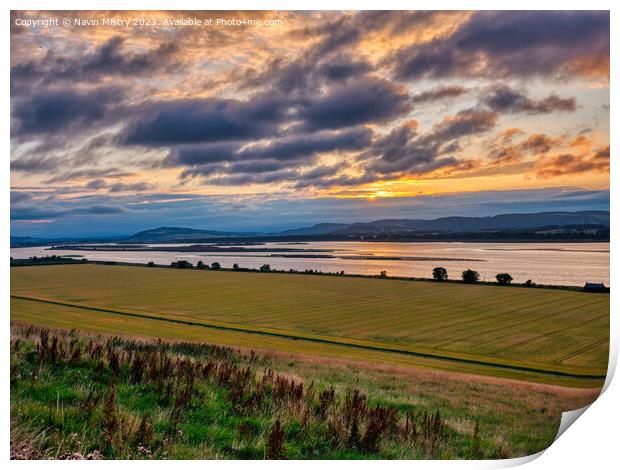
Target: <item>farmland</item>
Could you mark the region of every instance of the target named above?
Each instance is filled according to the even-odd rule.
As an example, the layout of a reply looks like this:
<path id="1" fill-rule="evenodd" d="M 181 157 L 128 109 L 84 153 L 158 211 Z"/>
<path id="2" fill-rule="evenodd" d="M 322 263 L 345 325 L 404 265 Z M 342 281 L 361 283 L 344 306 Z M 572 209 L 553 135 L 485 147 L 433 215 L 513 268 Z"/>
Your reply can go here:
<path id="1" fill-rule="evenodd" d="M 11 270 L 12 320 L 105 332 L 127 333 L 186 340 L 215 342 L 226 345 L 373 361 L 381 363 L 413 365 L 563 384 L 588 386 L 600 384 L 606 373 L 609 329 L 609 296 L 562 290 L 513 288 L 382 279 L 313 276 L 269 273 L 246 273 L 96 265 L 18 267 Z"/>
<path id="2" fill-rule="evenodd" d="M 550 444 L 557 430 L 562 411 L 581 407 L 595 399 L 597 389 L 577 389 L 435 371 L 428 369 L 363 363 L 338 359 L 325 360 L 281 353 L 257 353 L 199 343 L 157 342 L 63 330 L 52 330 L 14 323 L 11 329 L 11 457 L 23 459 L 196 458 L 508 458 L 536 453 Z"/>
<path id="3" fill-rule="evenodd" d="M 84 264 L 20 267 L 11 269 L 11 374 L 12 458 L 502 458 L 526 455 L 542 450 L 552 442 L 563 411 L 580 408 L 596 398 L 606 372 L 609 329 L 609 296 L 557 289 L 536 289 L 368 278 Z"/>

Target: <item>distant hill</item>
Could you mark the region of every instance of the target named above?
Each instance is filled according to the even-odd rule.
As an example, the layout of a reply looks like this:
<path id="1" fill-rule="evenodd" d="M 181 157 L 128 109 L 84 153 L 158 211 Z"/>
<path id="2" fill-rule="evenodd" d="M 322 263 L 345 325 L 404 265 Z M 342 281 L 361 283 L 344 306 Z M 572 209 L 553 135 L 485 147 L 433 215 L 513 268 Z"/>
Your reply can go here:
<path id="1" fill-rule="evenodd" d="M 161 227 L 142 231 L 127 237 L 69 238 L 39 238 L 11 236 L 11 247 L 38 246 L 72 243 L 107 243 L 111 242 L 139 244 L 144 243 L 197 243 L 228 242 L 234 240 L 240 244 L 244 238 L 249 242 L 263 241 L 344 240 L 356 240 L 371 239 L 375 240 L 428 241 L 436 240 L 459 241 L 500 241 L 504 240 L 525 241 L 584 240 L 609 241 L 610 212 L 606 211 L 583 211 L 579 212 L 551 212 L 506 214 L 484 217 L 463 217 L 457 216 L 432 219 L 387 219 L 370 222 L 344 223 L 320 223 L 315 225 L 273 233 L 208 230 L 183 227 Z"/>
<path id="2" fill-rule="evenodd" d="M 154 243 L 161 242 L 167 242 L 201 240 L 212 238 L 218 238 L 216 239 L 227 238 L 244 237 L 260 235 L 258 232 L 229 232 L 197 229 L 182 227 L 160 227 L 154 229 L 144 230 L 122 240 L 125 243 L 145 243 L 150 242 Z"/>
<path id="3" fill-rule="evenodd" d="M 337 223 L 320 223 L 310 227 L 288 230 L 279 233 L 280 236 L 287 236 L 310 235 L 323 235 L 335 232 L 341 230 L 345 230 L 352 225 L 351 224 Z"/>
<path id="4" fill-rule="evenodd" d="M 299 239 L 304 237 L 328 239 L 365 238 L 398 237 L 405 238 L 409 235 L 438 233 L 445 234 L 474 233 L 524 231 L 546 230 L 565 227 L 573 232 L 581 227 L 595 229 L 609 227 L 610 215 L 608 211 L 584 211 L 580 212 L 547 212 L 524 214 L 507 214 L 484 217 L 445 217 L 431 220 L 425 219 L 389 219 L 363 223 L 321 223 L 308 227 L 288 230 L 276 233 L 242 232 L 231 232 L 175 227 L 163 227 L 142 231 L 122 240 L 123 243 L 153 243 L 202 241 L 241 238 L 263 238 L 271 240 L 282 237 Z"/>
<path id="5" fill-rule="evenodd" d="M 367 223 L 355 223 L 330 233 L 341 235 L 391 233 L 398 232 L 470 232 L 494 230 L 522 230 L 553 226 L 598 225 L 609 226 L 609 212 L 603 211 L 584 211 L 582 212 L 549 212 L 526 214 L 508 214 L 484 217 L 445 217 L 432 220 L 418 219 L 383 220 Z"/>

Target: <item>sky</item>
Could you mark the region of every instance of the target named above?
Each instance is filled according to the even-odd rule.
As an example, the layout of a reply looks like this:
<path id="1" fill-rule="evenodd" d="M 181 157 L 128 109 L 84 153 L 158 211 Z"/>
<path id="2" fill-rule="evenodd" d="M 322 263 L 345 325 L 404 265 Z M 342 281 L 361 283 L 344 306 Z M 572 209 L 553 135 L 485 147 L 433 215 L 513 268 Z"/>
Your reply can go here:
<path id="1" fill-rule="evenodd" d="M 349 222 L 396 218 L 432 218 L 455 215 L 480 216 L 520 212 L 609 210 L 609 12 L 561 11 L 185 12 L 11 12 L 11 235 L 43 237 L 120 235 L 161 226 L 180 226 L 219 230 L 277 231 L 325 222 Z"/>

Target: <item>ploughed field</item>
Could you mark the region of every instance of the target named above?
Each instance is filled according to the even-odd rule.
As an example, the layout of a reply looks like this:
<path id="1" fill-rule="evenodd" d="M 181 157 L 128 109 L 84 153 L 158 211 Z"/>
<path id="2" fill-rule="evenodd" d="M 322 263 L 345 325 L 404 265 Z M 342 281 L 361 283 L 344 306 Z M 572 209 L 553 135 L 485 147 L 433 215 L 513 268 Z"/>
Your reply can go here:
<path id="1" fill-rule="evenodd" d="M 609 329 L 609 295 L 574 291 L 351 277 L 114 266 L 85 264 L 75 265 L 18 267 L 11 269 L 11 320 L 57 327 L 215 343 L 253 349 L 272 350 L 393 365 L 414 365 L 569 385 L 594 386 L 602 384 L 607 369 Z"/>

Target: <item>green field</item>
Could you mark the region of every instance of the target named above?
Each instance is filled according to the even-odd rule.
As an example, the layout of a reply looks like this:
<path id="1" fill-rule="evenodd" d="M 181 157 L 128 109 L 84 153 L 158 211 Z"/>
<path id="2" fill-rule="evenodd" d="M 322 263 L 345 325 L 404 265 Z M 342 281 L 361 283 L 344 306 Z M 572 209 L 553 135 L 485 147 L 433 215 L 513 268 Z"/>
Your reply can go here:
<path id="1" fill-rule="evenodd" d="M 391 458 L 479 459 L 515 457 L 536 453 L 553 441 L 563 411 L 580 408 L 596 399 L 598 389 L 571 388 L 424 369 L 339 359 L 320 359 L 288 353 L 257 354 L 198 343 L 144 341 L 64 330 L 52 330 L 13 323 L 11 330 L 11 459 L 65 459 L 88 458 L 145 459 L 265 458 L 330 459 Z M 279 440 L 273 437 L 280 422 Z"/>
<path id="2" fill-rule="evenodd" d="M 11 269 L 12 320 L 63 327 L 200 341 L 254 348 L 404 365 L 416 365 L 555 383 L 589 386 L 602 383 L 607 370 L 609 326 L 609 296 L 556 289 L 533 289 L 365 278 L 219 271 L 204 271 L 86 264 L 82 265 L 19 267 Z"/>

